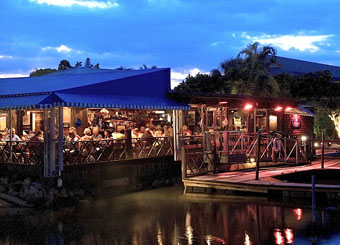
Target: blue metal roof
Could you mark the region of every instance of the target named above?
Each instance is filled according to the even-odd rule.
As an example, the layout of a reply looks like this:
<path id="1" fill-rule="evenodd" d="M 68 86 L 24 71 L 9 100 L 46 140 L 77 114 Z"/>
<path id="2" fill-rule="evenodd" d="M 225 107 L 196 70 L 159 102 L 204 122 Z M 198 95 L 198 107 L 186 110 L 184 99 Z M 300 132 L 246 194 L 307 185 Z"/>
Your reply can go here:
<path id="1" fill-rule="evenodd" d="M 289 74 L 292 75 L 300 75 L 305 74 L 310 72 L 314 72 L 328 70 L 332 74 L 334 82 L 335 81 L 340 81 L 340 67 L 338 66 L 329 65 L 318 63 L 300 60 L 288 58 L 284 57 L 276 56 L 276 58 L 281 67 L 274 66 L 270 69 L 270 73 L 273 75 L 277 75 L 283 73 Z"/>
<path id="2" fill-rule="evenodd" d="M 42 108 L 54 106 L 95 107 L 147 109 L 189 109 L 188 105 L 169 100 L 166 95 L 170 89 L 170 68 L 165 68 L 138 70 L 114 70 L 80 67 L 53 73 L 41 77 L 12 78 L 0 79 L 0 108 L 4 109 L 34 106 L 37 108 Z"/>

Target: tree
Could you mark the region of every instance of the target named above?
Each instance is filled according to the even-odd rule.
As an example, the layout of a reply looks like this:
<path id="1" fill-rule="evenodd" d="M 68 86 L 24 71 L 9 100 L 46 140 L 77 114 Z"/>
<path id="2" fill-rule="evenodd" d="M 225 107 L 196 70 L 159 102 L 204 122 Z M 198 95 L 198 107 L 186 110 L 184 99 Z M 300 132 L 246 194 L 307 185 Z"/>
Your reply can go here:
<path id="1" fill-rule="evenodd" d="M 141 67 L 140 65 L 140 70 L 151 69 L 156 69 L 157 67 L 158 66 L 154 65 L 150 68 L 146 65 L 144 63 Z"/>
<path id="2" fill-rule="evenodd" d="M 224 80 L 219 70 L 215 69 L 210 72 L 210 74 L 203 74 L 199 73 L 194 76 L 190 75 L 187 76 L 185 80 L 180 83 L 175 89 L 177 91 L 187 92 L 192 93 L 192 92 L 201 93 L 220 93 L 224 94 L 230 92 L 231 84 Z"/>
<path id="3" fill-rule="evenodd" d="M 67 60 L 61 60 L 58 66 L 58 70 L 60 71 L 61 70 L 66 70 L 72 68 L 74 68 L 69 64 L 71 63 Z"/>
<path id="4" fill-rule="evenodd" d="M 37 69 L 33 71 L 30 73 L 30 77 L 36 76 L 40 76 L 52 73 L 58 71 L 55 69 L 48 68 L 46 69 Z"/>
<path id="5" fill-rule="evenodd" d="M 257 42 L 250 44 L 237 55 L 236 59 L 231 59 L 221 63 L 221 68 L 228 80 L 232 80 L 234 84 L 232 90 L 233 93 L 240 94 L 245 94 L 265 96 L 269 96 L 278 95 L 280 88 L 273 76 L 269 74 L 269 68 L 274 64 L 276 64 L 276 50 L 270 46 L 262 46 Z"/>

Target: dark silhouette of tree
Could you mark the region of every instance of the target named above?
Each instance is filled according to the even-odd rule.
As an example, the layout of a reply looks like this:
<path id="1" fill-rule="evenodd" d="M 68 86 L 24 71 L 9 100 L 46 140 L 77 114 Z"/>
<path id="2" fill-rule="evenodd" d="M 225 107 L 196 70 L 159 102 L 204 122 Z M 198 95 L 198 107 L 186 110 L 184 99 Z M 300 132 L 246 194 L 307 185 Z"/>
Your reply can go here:
<path id="1" fill-rule="evenodd" d="M 245 94 L 265 96 L 269 96 L 278 95 L 280 89 L 274 78 L 269 72 L 270 67 L 274 64 L 277 64 L 276 59 L 276 50 L 270 46 L 262 46 L 257 42 L 250 44 L 237 55 L 236 59 L 230 59 L 221 63 L 221 68 L 227 79 L 232 81 L 233 83 L 232 93 L 239 94 Z"/>
<path id="2" fill-rule="evenodd" d="M 33 71 L 30 73 L 30 77 L 36 76 L 40 76 L 52 73 L 58 71 L 55 69 L 48 68 L 46 69 L 37 69 Z"/>
<path id="3" fill-rule="evenodd" d="M 144 64 L 141 66 L 140 65 L 140 70 L 149 69 L 155 69 L 158 67 L 155 65 L 154 64 L 151 68 Z"/>
<path id="4" fill-rule="evenodd" d="M 72 68 L 74 68 L 69 64 L 71 63 L 67 60 L 61 60 L 58 66 L 58 70 L 66 70 Z"/>

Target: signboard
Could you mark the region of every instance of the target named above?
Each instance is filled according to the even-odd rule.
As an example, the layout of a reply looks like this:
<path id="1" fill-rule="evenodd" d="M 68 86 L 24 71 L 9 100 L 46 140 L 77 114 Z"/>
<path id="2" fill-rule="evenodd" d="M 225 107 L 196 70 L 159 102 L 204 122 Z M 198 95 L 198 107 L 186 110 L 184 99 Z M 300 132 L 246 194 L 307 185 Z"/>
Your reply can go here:
<path id="1" fill-rule="evenodd" d="M 301 128 L 301 119 L 296 115 L 295 114 L 291 121 L 291 126 L 293 129 L 297 129 Z"/>
<path id="2" fill-rule="evenodd" d="M 82 124 L 82 122 L 80 118 L 77 118 L 75 121 L 75 125 L 77 128 L 81 126 Z"/>

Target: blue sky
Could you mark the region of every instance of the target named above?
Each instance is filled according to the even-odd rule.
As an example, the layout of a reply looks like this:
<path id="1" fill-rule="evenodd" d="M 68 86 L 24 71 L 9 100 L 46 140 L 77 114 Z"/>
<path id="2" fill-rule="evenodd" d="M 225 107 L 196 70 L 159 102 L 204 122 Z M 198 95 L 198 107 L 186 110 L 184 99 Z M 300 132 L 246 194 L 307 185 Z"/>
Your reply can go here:
<path id="1" fill-rule="evenodd" d="M 172 77 L 174 82 L 183 80 L 187 74 L 204 73 L 218 66 L 221 61 L 233 57 L 248 44 L 257 41 L 265 45 L 270 44 L 277 49 L 278 55 L 340 66 L 340 17 L 339 13 L 340 1 L 290 0 L 241 0 L 235 1 L 219 0 L 63 0 L 1 0 L 0 11 L 1 34 L 0 39 L 0 77 L 27 75 L 31 71 L 37 68 L 56 68 L 62 59 L 68 59 L 73 66 L 78 61 L 84 62 L 88 56 L 93 64 L 100 63 L 101 68 L 115 68 L 121 66 L 132 68 L 138 68 L 144 64 L 148 66 L 168 67 L 172 68 Z"/>

